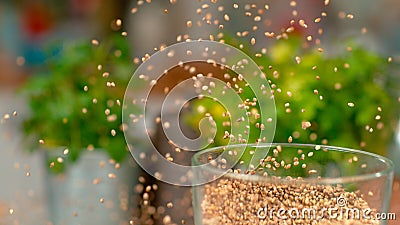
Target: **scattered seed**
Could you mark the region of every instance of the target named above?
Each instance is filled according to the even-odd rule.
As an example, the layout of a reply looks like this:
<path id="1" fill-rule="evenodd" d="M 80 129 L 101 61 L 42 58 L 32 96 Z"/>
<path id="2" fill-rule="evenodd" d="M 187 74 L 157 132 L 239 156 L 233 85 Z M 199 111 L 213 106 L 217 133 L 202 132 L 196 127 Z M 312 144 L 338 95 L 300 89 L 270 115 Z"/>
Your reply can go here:
<path id="1" fill-rule="evenodd" d="M 111 131 L 111 135 L 114 136 L 116 136 L 116 132 L 113 128 Z"/>
<path id="2" fill-rule="evenodd" d="M 364 168 L 362 169 L 367 168 L 367 163 L 366 165 L 365 163 L 361 165 L 361 168 Z"/>
<path id="3" fill-rule="evenodd" d="M 306 121 L 302 122 L 302 129 L 305 130 L 310 127 L 311 127 L 311 123 L 309 121 Z"/>
<path id="4" fill-rule="evenodd" d="M 168 202 L 167 204 L 167 208 L 172 208 L 173 207 L 173 203 L 172 202 Z"/>
<path id="5" fill-rule="evenodd" d="M 309 170 L 308 173 L 311 174 L 317 174 L 317 170 Z"/>
<path id="6" fill-rule="evenodd" d="M 252 37 L 250 43 L 252 44 L 250 45 L 255 45 L 256 41 L 254 37 Z"/>
<path id="7" fill-rule="evenodd" d="M 98 46 L 99 45 L 99 41 L 95 39 L 92 39 L 91 44 L 92 42 L 92 45 Z"/>
<path id="8" fill-rule="evenodd" d="M 122 25 L 122 20 L 121 19 L 117 19 L 115 22 L 115 25 L 119 27 Z"/>
<path id="9" fill-rule="evenodd" d="M 229 21 L 230 19 L 229 15 L 228 14 L 224 14 L 224 19 L 225 21 Z"/>

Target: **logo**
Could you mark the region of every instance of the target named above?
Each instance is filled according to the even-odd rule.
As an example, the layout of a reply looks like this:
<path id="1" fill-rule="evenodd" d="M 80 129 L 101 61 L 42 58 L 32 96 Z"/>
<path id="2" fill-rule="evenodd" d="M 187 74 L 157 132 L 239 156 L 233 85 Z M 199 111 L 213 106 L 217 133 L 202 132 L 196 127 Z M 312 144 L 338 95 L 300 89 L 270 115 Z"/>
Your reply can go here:
<path id="1" fill-rule="evenodd" d="M 159 180 L 172 184 L 182 186 L 192 186 L 207 183 L 223 175 L 238 162 L 246 148 L 245 144 L 249 137 L 250 122 L 253 118 L 244 101 L 252 101 L 259 106 L 260 112 L 257 113 L 260 120 L 260 142 L 272 142 L 275 131 L 276 117 L 275 104 L 270 87 L 265 75 L 251 58 L 241 51 L 229 45 L 212 41 L 190 41 L 175 44 L 159 51 L 145 60 L 134 73 L 127 87 L 123 104 L 123 130 L 130 152 L 140 166 L 148 173 Z M 233 161 L 228 163 L 225 169 L 215 176 L 201 180 L 194 180 L 192 174 L 211 166 L 209 162 L 199 166 L 182 165 L 175 162 L 173 157 L 159 152 L 152 139 L 156 131 L 157 124 L 162 127 L 162 131 L 168 139 L 168 143 L 181 151 L 195 152 L 207 149 L 215 136 L 214 130 L 218 127 L 210 117 L 201 120 L 198 126 L 201 133 L 200 137 L 192 138 L 185 136 L 180 125 L 181 112 L 191 100 L 208 98 L 219 103 L 229 115 L 230 120 L 229 141 L 228 145 L 241 144 Z M 152 92 L 156 86 L 162 86 L 161 79 L 169 76 L 168 72 L 174 67 L 181 67 L 192 76 L 182 81 L 171 89 L 165 89 L 164 97 L 152 97 Z M 200 62 L 215 66 L 228 69 L 236 74 L 234 78 L 225 77 L 228 81 L 212 76 L 212 71 L 205 73 L 198 73 L 196 66 L 189 66 Z M 253 155 L 250 164 L 257 165 L 267 155 L 268 151 L 264 151 Z M 250 91 L 253 99 L 244 99 L 243 87 Z M 229 153 L 223 152 L 218 159 L 224 158 Z M 243 84 L 238 87 L 235 82 Z"/>

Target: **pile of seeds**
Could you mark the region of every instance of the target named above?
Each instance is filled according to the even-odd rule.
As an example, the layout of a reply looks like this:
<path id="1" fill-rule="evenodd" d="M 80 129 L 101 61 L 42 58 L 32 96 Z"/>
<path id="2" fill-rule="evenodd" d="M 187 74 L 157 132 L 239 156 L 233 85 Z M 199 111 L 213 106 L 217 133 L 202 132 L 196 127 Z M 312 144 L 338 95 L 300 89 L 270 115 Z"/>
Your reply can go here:
<path id="1" fill-rule="evenodd" d="M 375 213 L 375 209 L 370 209 L 368 204 L 364 199 L 362 194 L 358 191 L 352 192 L 348 192 L 340 186 L 333 186 L 313 184 L 297 183 L 295 181 L 288 183 L 277 182 L 265 183 L 226 178 L 222 178 L 204 186 L 204 198 L 201 205 L 203 224 L 238 224 L 243 225 L 247 224 L 251 225 L 258 224 L 337 224 L 379 224 L 379 221 L 372 219 Z M 363 213 L 369 217 L 363 216 Z"/>

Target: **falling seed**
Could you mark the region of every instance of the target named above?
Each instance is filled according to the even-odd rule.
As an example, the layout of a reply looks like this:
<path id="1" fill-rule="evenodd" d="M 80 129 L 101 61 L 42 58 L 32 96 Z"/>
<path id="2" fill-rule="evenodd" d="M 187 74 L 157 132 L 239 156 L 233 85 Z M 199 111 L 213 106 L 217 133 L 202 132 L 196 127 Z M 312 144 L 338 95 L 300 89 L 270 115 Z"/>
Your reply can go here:
<path id="1" fill-rule="evenodd" d="M 295 59 L 297 64 L 300 64 L 301 60 L 302 59 L 298 56 L 296 56 Z"/>
<path id="2" fill-rule="evenodd" d="M 367 163 L 366 165 L 365 163 L 361 165 L 361 168 L 366 168 L 367 167 Z"/>
<path id="3" fill-rule="evenodd" d="M 134 7 L 136 8 L 132 8 L 131 10 L 131 13 L 134 14 L 138 11 L 138 8 Z"/>
<path id="4" fill-rule="evenodd" d="M 292 26 L 286 29 L 287 34 L 288 33 L 290 33 L 294 31 L 296 29 Z"/>
<path id="5" fill-rule="evenodd" d="M 96 178 L 91 182 L 95 185 L 96 185 L 100 183 L 102 181 L 98 178 Z"/>
<path id="6" fill-rule="evenodd" d="M 302 27 L 307 28 L 308 26 L 302 18 L 300 21 L 299 19 L 299 25 Z"/>
<path id="7" fill-rule="evenodd" d="M 350 102 L 346 104 L 350 107 L 354 107 L 356 105 L 352 102 Z"/>
<path id="8" fill-rule="evenodd" d="M 30 175 L 30 172 L 26 172 L 26 176 L 29 177 L 30 177 L 31 173 Z"/>
<path id="9" fill-rule="evenodd" d="M 224 19 L 225 21 L 229 21 L 230 19 L 229 15 L 228 14 L 224 14 Z"/>
<path id="10" fill-rule="evenodd" d="M 292 143 L 293 139 L 292 136 L 289 136 L 288 141 L 290 143 Z"/>
<path id="11" fill-rule="evenodd" d="M 7 120 L 8 118 L 9 120 L 10 116 L 9 114 L 5 114 L 3 117 L 3 119 Z"/>
<path id="12" fill-rule="evenodd" d="M 61 157 L 58 157 L 57 160 L 58 163 L 63 163 L 64 161 L 65 160 Z"/>
<path id="13" fill-rule="evenodd" d="M 99 41 L 95 39 L 92 39 L 91 43 L 93 43 L 91 44 L 96 46 L 99 45 Z"/>
<path id="14" fill-rule="evenodd" d="M 116 178 L 116 175 L 113 173 L 109 173 L 108 176 L 108 178 L 112 179 Z"/>
<path id="15" fill-rule="evenodd" d="M 152 186 L 148 185 L 145 190 L 146 192 L 150 192 L 151 191 L 151 187 Z"/>
<path id="16" fill-rule="evenodd" d="M 111 135 L 114 136 L 116 135 L 116 132 L 113 128 L 111 131 Z"/>
<path id="17" fill-rule="evenodd" d="M 9 214 L 12 215 L 14 213 L 14 209 L 10 208 L 9 210 Z"/>
<path id="18" fill-rule="evenodd" d="M 255 45 L 256 41 L 254 37 L 252 37 L 250 43 L 252 44 L 250 45 Z"/>
<path id="19" fill-rule="evenodd" d="M 275 33 L 273 32 L 265 32 L 264 35 L 270 38 L 274 38 L 275 37 Z"/>
<path id="20" fill-rule="evenodd" d="M 173 203 L 172 202 L 168 202 L 167 204 L 167 208 L 172 208 L 173 207 Z"/>
<path id="21" fill-rule="evenodd" d="M 309 170 L 308 173 L 311 174 L 316 174 L 317 172 L 317 170 Z M 305 164 L 304 163 L 304 165 L 305 165 Z"/>
<path id="22" fill-rule="evenodd" d="M 104 198 L 100 198 L 99 201 L 100 203 L 104 203 Z"/>
<path id="23" fill-rule="evenodd" d="M 120 27 L 122 24 L 122 20 L 121 19 L 117 19 L 115 23 L 116 25 L 116 26 Z"/>
<path id="24" fill-rule="evenodd" d="M 43 145 L 45 143 L 43 139 L 41 139 L 38 141 L 40 145 L 41 143 Z"/>
<path id="25" fill-rule="evenodd" d="M 345 16 L 349 19 L 354 19 L 354 15 L 352 14 L 348 14 Z"/>
<path id="26" fill-rule="evenodd" d="M 325 0 L 324 3 L 326 7 L 330 2 L 330 0 Z"/>
<path id="27" fill-rule="evenodd" d="M 342 11 L 341 10 L 338 14 L 338 16 L 340 19 L 344 19 L 346 17 L 346 13 Z"/>
<path id="28" fill-rule="evenodd" d="M 305 130 L 310 127 L 311 127 L 311 123 L 308 121 L 303 121 L 301 125 L 302 125 L 302 129 Z"/>
<path id="29" fill-rule="evenodd" d="M 193 27 L 192 26 L 192 21 L 188 20 L 186 23 L 186 26 L 189 28 Z"/>
<path id="30" fill-rule="evenodd" d="M 314 20 L 315 23 L 319 23 L 321 20 L 321 18 L 319 17 Z"/>

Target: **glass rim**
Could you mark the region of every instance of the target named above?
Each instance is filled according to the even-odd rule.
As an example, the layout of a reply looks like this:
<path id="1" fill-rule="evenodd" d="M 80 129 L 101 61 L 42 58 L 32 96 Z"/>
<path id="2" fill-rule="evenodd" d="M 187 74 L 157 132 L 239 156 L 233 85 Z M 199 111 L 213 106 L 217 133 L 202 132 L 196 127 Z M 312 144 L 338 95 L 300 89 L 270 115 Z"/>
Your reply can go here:
<path id="1" fill-rule="evenodd" d="M 365 181 L 385 176 L 389 176 L 394 170 L 394 163 L 388 158 L 371 152 L 343 147 L 313 144 L 291 143 L 249 143 L 247 144 L 235 144 L 224 146 L 218 146 L 202 150 L 193 155 L 192 162 L 195 166 L 205 165 L 199 161 L 199 156 L 218 150 L 222 150 L 225 146 L 226 149 L 237 147 L 242 147 L 246 146 L 251 147 L 266 147 L 270 148 L 276 146 L 298 148 L 310 148 L 315 149 L 316 146 L 320 146 L 321 150 L 326 149 L 329 151 L 333 151 L 347 153 L 352 153 L 371 157 L 376 159 L 385 165 L 385 168 L 377 171 L 363 174 L 339 177 L 309 177 L 303 178 L 291 177 L 294 179 L 287 179 L 287 177 L 265 176 L 257 174 L 252 175 L 232 173 L 228 172 L 231 169 L 225 170 L 210 166 L 204 166 L 205 169 L 222 175 L 216 179 L 223 177 L 227 177 L 238 180 L 244 180 L 260 182 L 260 181 L 288 183 L 292 182 L 309 183 L 334 184 L 346 183 L 350 182 Z"/>

